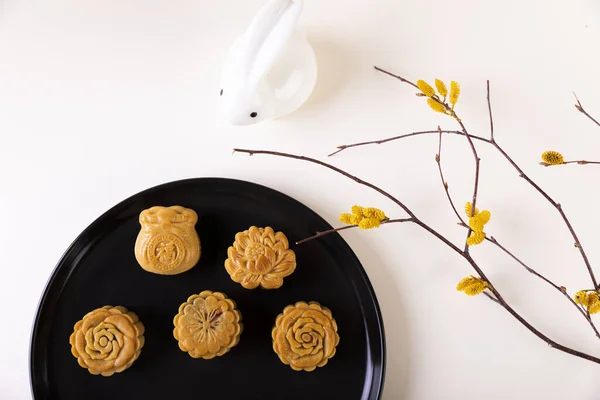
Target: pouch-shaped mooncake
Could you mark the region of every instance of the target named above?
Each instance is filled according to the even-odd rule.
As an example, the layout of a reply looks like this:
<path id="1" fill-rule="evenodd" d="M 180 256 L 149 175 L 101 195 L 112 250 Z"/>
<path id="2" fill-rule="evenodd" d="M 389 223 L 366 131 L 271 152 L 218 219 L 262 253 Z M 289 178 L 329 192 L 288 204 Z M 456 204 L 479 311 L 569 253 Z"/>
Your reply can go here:
<path id="1" fill-rule="evenodd" d="M 139 219 L 141 227 L 135 245 L 135 256 L 138 262 L 143 269 L 150 272 L 163 275 L 173 275 L 182 273 L 192 268 L 198 263 L 201 253 L 200 240 L 195 228 L 198 217 L 194 210 L 178 206 L 165 207 L 161 206 L 155 206 L 141 212 Z"/>

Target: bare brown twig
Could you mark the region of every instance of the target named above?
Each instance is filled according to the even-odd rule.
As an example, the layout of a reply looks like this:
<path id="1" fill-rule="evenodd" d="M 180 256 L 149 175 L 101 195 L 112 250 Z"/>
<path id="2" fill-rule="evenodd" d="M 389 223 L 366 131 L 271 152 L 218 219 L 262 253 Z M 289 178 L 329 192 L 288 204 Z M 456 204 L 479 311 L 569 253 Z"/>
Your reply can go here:
<path id="1" fill-rule="evenodd" d="M 356 228 L 359 227 L 356 225 L 349 225 L 338 228 L 335 228 L 327 230 L 328 231 L 318 232 L 314 235 L 301 240 L 296 242 L 297 245 L 299 245 L 335 232 Z M 381 222 L 381 224 L 401 223 L 408 222 L 413 222 L 412 218 L 405 218 L 401 219 L 389 219 Z"/>
<path id="2" fill-rule="evenodd" d="M 428 130 L 426 131 L 420 131 L 414 132 L 380 140 L 376 140 L 338 146 L 336 151 L 330 154 L 329 153 L 329 157 L 333 156 L 349 148 L 367 145 L 376 144 L 383 144 L 392 141 L 409 137 L 422 135 L 427 134 L 438 133 L 438 130 Z M 453 130 L 443 130 L 442 132 L 447 134 L 464 135 L 463 131 Z M 487 139 L 480 137 L 476 136 L 472 136 L 473 139 L 484 141 L 487 141 Z"/>
<path id="3" fill-rule="evenodd" d="M 483 294 L 489 298 L 491 300 L 501 306 L 503 305 L 494 297 L 493 296 L 493 295 L 487 292 L 483 292 Z"/>
<path id="4" fill-rule="evenodd" d="M 599 122 L 588 113 L 583 107 L 580 101 L 575 93 L 573 93 L 576 99 L 577 103 L 575 106 L 577 110 L 584 114 L 587 117 L 597 125 L 600 126 L 600 122 Z"/>
<path id="5" fill-rule="evenodd" d="M 501 306 L 531 332 L 551 347 L 572 355 L 600 364 L 600 358 L 591 355 L 568 347 L 553 340 L 541 332 L 527 321 L 519 314 L 506 302 L 469 253 L 459 248 L 438 232 L 422 221 L 401 201 L 382 189 L 368 182 L 332 165 L 309 157 L 273 151 L 262 150 L 234 149 L 234 152 L 239 152 L 251 155 L 262 154 L 294 159 L 308 162 L 323 166 L 376 191 L 388 198 L 398 205 L 411 216 L 412 222 L 424 229 L 430 233 L 464 258 L 479 275 L 481 279 L 487 282 L 489 286 L 489 290 L 495 295 L 497 302 Z"/>
<path id="6" fill-rule="evenodd" d="M 569 160 L 558 164 L 554 164 L 543 162 L 538 163 L 545 167 L 572 164 L 584 165 L 591 164 L 600 164 L 600 161 L 576 160 Z M 597 125 L 600 126 L 600 123 L 587 112 L 583 107 L 576 94 L 573 93 L 576 99 L 577 103 L 575 105 L 576 109 L 582 113 L 586 116 Z"/>
<path id="7" fill-rule="evenodd" d="M 475 173 L 473 194 L 472 199 L 471 216 L 472 218 L 475 214 L 477 197 L 479 184 L 480 168 L 480 159 L 479 157 L 471 136 L 466 129 L 462 121 L 456 116 L 456 119 L 461 127 L 467 139 L 473 154 L 475 165 Z M 464 251 L 468 253 L 469 251 L 469 246 L 466 239 L 465 244 Z M 467 240 L 472 232 L 470 225 L 467 234 Z"/>
<path id="8" fill-rule="evenodd" d="M 571 160 L 569 161 L 565 161 L 561 164 L 551 164 L 543 162 L 538 163 L 544 167 L 557 166 L 568 164 L 577 164 L 581 165 L 592 164 L 600 164 L 600 161 L 596 161 L 578 160 Z"/>
<path id="9" fill-rule="evenodd" d="M 440 127 L 438 126 L 439 137 L 438 152 L 435 159 L 437 164 L 441 180 L 448 200 L 452 208 L 458 219 L 464 226 L 468 226 L 459 213 L 453 201 L 449 192 L 449 187 L 448 183 L 445 179 L 441 165 L 442 138 L 443 133 Z"/>
<path id="10" fill-rule="evenodd" d="M 399 76 L 375 66 L 374 69 L 388 75 L 397 79 L 405 83 L 412 85 L 413 87 L 418 89 L 418 86 L 412 82 L 403 78 L 404 77 Z"/>
<path id="11" fill-rule="evenodd" d="M 486 85 L 487 97 L 486 95 L 487 101 L 490 124 L 490 137 L 491 142 L 495 142 L 494 133 L 494 128 L 492 112 L 491 104 L 490 91 L 490 84 L 489 80 L 486 81 Z"/>
<path id="12" fill-rule="evenodd" d="M 561 204 L 552 199 L 547 193 L 528 176 L 524 172 L 500 146 L 495 142 L 490 142 L 505 158 L 517 171 L 521 177 L 533 187 L 558 211 L 566 225 L 574 240 L 574 242 L 579 250 L 588 271 L 589 275 L 596 290 L 599 288 L 596 278 L 586 253 L 570 221 L 563 210 Z"/>
<path id="13" fill-rule="evenodd" d="M 573 164 L 575 163 L 580 165 L 593 164 L 600 164 L 600 161 L 596 161 L 580 160 L 572 160 L 570 161 L 566 161 L 562 164 Z"/>
<path id="14" fill-rule="evenodd" d="M 568 293 L 564 286 L 560 286 L 553 282 L 537 271 L 532 268 L 528 266 L 520 259 L 502 245 L 501 245 L 493 236 L 485 239 L 487 240 L 496 246 L 508 255 L 514 260 L 526 269 L 526 271 L 530 273 L 539 278 L 557 290 L 564 295 L 575 308 L 580 312 L 590 325 L 594 332 L 597 337 L 600 338 L 600 333 L 594 323 L 589 314 L 582 308 L 578 306 L 573 299 Z"/>

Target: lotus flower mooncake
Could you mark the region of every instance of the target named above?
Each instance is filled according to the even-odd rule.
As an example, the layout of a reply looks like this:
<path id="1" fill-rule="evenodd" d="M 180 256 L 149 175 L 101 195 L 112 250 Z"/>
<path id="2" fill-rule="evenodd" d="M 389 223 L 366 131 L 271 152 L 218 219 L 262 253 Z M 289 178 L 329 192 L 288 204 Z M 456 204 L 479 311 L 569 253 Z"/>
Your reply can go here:
<path id="1" fill-rule="evenodd" d="M 225 268 L 233 281 L 240 283 L 245 289 L 254 289 L 260 286 L 266 289 L 277 289 L 283 285 L 283 279 L 293 273 L 296 267 L 296 257 L 294 251 L 290 249 L 287 237 L 281 232 L 275 233 L 271 227 L 261 228 L 253 226 L 246 231 L 237 233 L 233 245 L 228 248 L 228 257 L 225 262 Z"/>

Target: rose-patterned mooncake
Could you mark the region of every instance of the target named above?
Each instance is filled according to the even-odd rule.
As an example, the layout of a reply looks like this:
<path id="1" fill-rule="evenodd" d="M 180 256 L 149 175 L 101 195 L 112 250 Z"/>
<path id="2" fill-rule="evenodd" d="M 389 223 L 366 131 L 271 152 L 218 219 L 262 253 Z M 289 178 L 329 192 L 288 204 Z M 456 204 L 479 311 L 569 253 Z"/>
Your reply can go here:
<path id="1" fill-rule="evenodd" d="M 80 366 L 87 369 L 93 375 L 111 376 L 115 373 L 121 372 L 130 367 L 140 354 L 145 342 L 144 333 L 144 326 L 136 314 L 121 306 L 115 307 L 108 305 L 88 313 L 74 325 L 74 332 L 70 335 L 71 352 L 77 359 Z"/>
<path id="2" fill-rule="evenodd" d="M 275 326 L 272 331 L 273 349 L 283 363 L 298 371 L 313 371 L 318 367 L 322 367 L 336 354 L 336 347 L 339 343 L 340 339 L 336 322 L 330 310 L 316 302 L 299 302 L 285 308 L 276 320 Z"/>

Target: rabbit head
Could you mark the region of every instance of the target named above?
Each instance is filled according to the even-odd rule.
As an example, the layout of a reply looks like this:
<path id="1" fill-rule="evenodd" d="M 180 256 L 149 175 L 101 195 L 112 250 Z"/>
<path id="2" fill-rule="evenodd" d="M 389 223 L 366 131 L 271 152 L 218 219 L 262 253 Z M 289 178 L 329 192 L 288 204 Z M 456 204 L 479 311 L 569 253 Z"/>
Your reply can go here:
<path id="1" fill-rule="evenodd" d="M 249 125 L 268 119 L 273 119 L 281 108 L 276 94 L 277 88 L 273 88 L 266 76 L 280 60 L 282 55 L 289 51 L 290 41 L 295 35 L 295 26 L 302 9 L 302 0 L 270 0 L 256 15 L 248 28 L 235 42 L 231 48 L 223 70 L 219 102 L 221 116 L 230 123 L 237 125 Z"/>

